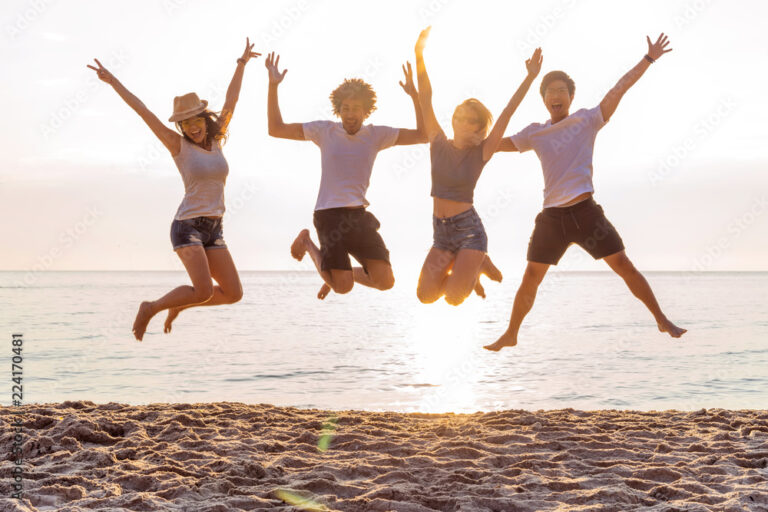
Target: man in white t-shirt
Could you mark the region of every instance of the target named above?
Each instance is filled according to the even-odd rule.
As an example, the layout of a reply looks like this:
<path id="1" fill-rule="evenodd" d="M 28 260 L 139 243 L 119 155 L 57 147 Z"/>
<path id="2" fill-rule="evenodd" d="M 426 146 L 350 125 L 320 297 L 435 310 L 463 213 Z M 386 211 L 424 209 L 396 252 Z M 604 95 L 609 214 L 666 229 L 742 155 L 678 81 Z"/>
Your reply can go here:
<path id="1" fill-rule="evenodd" d="M 537 290 L 550 265 L 556 265 L 570 244 L 577 243 L 596 259 L 604 259 L 611 269 L 621 276 L 633 294 L 644 303 L 653 315 L 660 330 L 678 338 L 687 331 L 672 323 L 663 313 L 647 281 L 627 257 L 621 237 L 605 216 L 602 207 L 593 200 L 592 167 L 593 146 L 597 133 L 614 113 L 621 98 L 653 62 L 669 50 L 667 37 L 662 33 L 654 44 L 647 38 L 648 52 L 607 94 L 597 107 L 590 109 L 581 109 L 569 115 L 569 108 L 574 97 L 575 85 L 572 79 L 563 71 L 553 71 L 543 77 L 540 92 L 551 118 L 544 123 L 533 123 L 500 144 L 499 151 L 525 151 L 533 149 L 541 161 L 545 184 L 543 211 L 538 214 L 528 248 L 528 264 L 515 300 L 508 330 L 494 343 L 484 347 L 490 350 L 497 351 L 506 346 L 516 346 L 520 325 L 534 303 Z"/>
<path id="2" fill-rule="evenodd" d="M 417 119 L 417 129 L 401 129 L 362 123 L 375 109 L 376 95 L 371 86 L 360 79 L 346 79 L 331 95 L 333 110 L 342 122 L 322 120 L 304 123 L 284 123 L 279 108 L 277 90 L 287 71 L 278 72 L 279 57 L 271 53 L 265 64 L 269 73 L 268 112 L 269 134 L 281 138 L 312 141 L 321 149 L 321 181 L 314 213 L 314 221 L 320 244 L 319 249 L 311 239 L 307 228 L 301 231 L 291 246 L 291 255 L 300 261 L 308 252 L 324 282 L 317 296 L 322 300 L 332 290 L 338 293 L 348 293 L 356 282 L 382 291 L 392 288 L 394 281 L 388 250 L 378 231 L 379 223 L 375 216 L 364 209 L 369 204 L 365 196 L 376 156 L 379 151 L 395 145 L 426 143 L 417 91 L 413 83 L 411 64 L 404 66 L 405 80 L 399 84 L 412 99 Z M 360 263 L 361 267 L 351 268 L 350 255 Z"/>

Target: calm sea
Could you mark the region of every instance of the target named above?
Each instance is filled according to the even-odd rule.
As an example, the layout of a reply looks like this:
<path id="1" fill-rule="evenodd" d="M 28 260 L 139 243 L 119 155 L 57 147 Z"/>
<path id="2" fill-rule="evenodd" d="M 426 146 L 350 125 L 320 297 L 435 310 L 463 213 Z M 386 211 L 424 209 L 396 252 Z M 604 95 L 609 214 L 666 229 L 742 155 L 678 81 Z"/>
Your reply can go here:
<path id="1" fill-rule="evenodd" d="M 131 326 L 139 301 L 156 298 L 175 286 L 188 282 L 184 272 L 0 272 L 0 356 L 10 368 L 12 333 L 23 333 L 23 387 L 25 404 L 81 400 L 130 403 L 235 401 L 317 408 L 442 412 L 467 412 L 509 409 L 635 409 L 768 408 L 768 273 L 646 273 L 669 317 L 690 331 L 678 341 L 659 333 L 649 313 L 626 289 L 621 279 L 610 273 L 551 273 L 542 285 L 537 302 L 521 330 L 519 346 L 494 354 L 481 349 L 505 330 L 519 276 L 507 276 L 503 284 L 487 283 L 488 299 L 471 298 L 458 308 L 446 304 L 420 305 L 415 296 L 415 280 L 401 279 L 393 290 L 380 292 L 357 287 L 349 294 L 317 301 L 318 276 L 304 272 L 242 272 L 245 298 L 237 305 L 190 309 L 180 315 L 171 334 L 162 334 L 164 313 L 154 318 L 142 343 L 132 339 Z M 7 387 L 0 404 L 11 404 L 10 375 L 6 371 Z"/>

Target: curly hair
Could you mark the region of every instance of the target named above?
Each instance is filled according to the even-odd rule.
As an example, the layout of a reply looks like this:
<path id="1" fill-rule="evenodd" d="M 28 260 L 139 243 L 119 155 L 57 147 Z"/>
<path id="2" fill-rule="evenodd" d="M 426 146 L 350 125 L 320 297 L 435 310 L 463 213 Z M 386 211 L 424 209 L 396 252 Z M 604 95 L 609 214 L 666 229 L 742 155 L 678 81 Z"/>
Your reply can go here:
<path id="1" fill-rule="evenodd" d="M 465 107 L 471 109 L 477 116 L 480 120 L 482 124 L 480 131 L 483 133 L 483 137 L 487 136 L 489 130 L 493 121 L 493 117 L 492 114 L 484 104 L 475 98 L 469 98 L 456 107 L 454 114 L 455 115 L 459 108 Z"/>
<path id="2" fill-rule="evenodd" d="M 207 109 L 192 117 L 201 117 L 205 120 L 206 130 L 205 146 L 211 146 L 214 140 L 219 141 L 221 145 L 225 144 L 228 136 L 228 130 L 226 127 L 226 120 L 222 118 L 220 114 Z M 195 143 L 184 131 L 181 125 L 181 120 L 175 123 L 178 131 L 186 140 L 194 144 Z"/>
<path id="3" fill-rule="evenodd" d="M 546 74 L 542 79 L 540 89 L 540 93 L 543 99 L 545 94 L 545 90 L 551 82 L 558 80 L 564 81 L 568 89 L 569 96 L 573 97 L 575 93 L 575 83 L 567 73 L 558 70 L 556 71 L 552 71 Z"/>
<path id="4" fill-rule="evenodd" d="M 376 110 L 376 94 L 371 85 L 358 78 L 347 79 L 334 90 L 329 97 L 333 106 L 333 111 L 336 116 L 340 116 L 342 102 L 347 99 L 354 99 L 362 101 L 365 112 L 365 117 L 368 117 L 372 112 Z"/>

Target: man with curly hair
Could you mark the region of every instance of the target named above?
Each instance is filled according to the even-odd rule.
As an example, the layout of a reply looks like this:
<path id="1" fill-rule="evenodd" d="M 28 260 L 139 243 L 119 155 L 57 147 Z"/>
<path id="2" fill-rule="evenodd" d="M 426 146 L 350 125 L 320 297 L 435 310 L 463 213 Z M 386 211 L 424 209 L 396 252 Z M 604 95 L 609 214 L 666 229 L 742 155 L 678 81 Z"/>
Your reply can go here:
<path id="1" fill-rule="evenodd" d="M 318 299 L 324 299 L 331 290 L 337 293 L 349 293 L 355 282 L 381 290 L 393 288 L 394 278 L 389 259 L 389 252 L 378 230 L 380 225 L 376 217 L 365 209 L 369 204 L 365 197 L 376 155 L 379 151 L 395 145 L 407 145 L 427 142 L 423 126 L 417 91 L 413 81 L 411 65 L 403 66 L 405 80 L 399 84 L 412 99 L 417 121 L 417 129 L 401 129 L 363 123 L 376 108 L 376 94 L 370 85 L 360 79 L 347 79 L 330 94 L 334 113 L 342 122 L 322 120 L 304 123 L 284 123 L 279 108 L 277 89 L 288 70 L 278 71 L 279 56 L 271 53 L 265 63 L 269 76 L 268 103 L 268 131 L 271 136 L 295 140 L 308 140 L 318 145 L 321 151 L 321 181 L 314 213 L 314 224 L 317 231 L 320 248 L 311 240 L 308 228 L 301 231 L 291 246 L 291 255 L 300 261 L 308 252 L 324 283 L 318 293 Z M 360 263 L 361 267 L 352 268 L 350 255 Z"/>

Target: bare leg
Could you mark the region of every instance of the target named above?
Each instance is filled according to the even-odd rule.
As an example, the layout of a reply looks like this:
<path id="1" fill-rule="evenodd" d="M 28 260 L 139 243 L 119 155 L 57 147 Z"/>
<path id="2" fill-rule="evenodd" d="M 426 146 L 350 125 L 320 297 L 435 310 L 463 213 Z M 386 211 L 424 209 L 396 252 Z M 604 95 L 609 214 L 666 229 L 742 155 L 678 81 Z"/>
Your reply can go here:
<path id="1" fill-rule="evenodd" d="M 523 320 L 532 307 L 535 299 L 538 288 L 550 265 L 536 262 L 528 262 L 521 284 L 516 295 L 508 329 L 497 341 L 492 344 L 484 346 L 484 348 L 493 351 L 497 351 L 506 346 L 516 346 L 518 333 Z"/>
<path id="2" fill-rule="evenodd" d="M 176 251 L 185 267 L 193 285 L 179 286 L 156 301 L 145 301 L 141 303 L 133 327 L 133 331 L 137 340 L 141 341 L 151 318 L 160 311 L 169 308 L 203 303 L 209 300 L 213 294 L 213 287 L 205 251 L 202 246 L 195 245 L 180 248 Z"/>
<path id="3" fill-rule="evenodd" d="M 213 288 L 213 295 L 208 301 L 198 304 L 168 308 L 168 315 L 165 321 L 164 328 L 165 333 L 171 332 L 172 323 L 181 311 L 188 308 L 198 306 L 209 306 L 225 304 L 232 304 L 239 301 L 242 297 L 243 292 L 238 273 L 228 249 L 221 249 L 217 248 L 205 250 L 211 277 L 219 284 Z"/>
<path id="4" fill-rule="evenodd" d="M 433 303 L 439 299 L 444 293 L 444 282 L 452 267 L 454 262 L 455 256 L 452 252 L 432 247 L 429 252 L 423 264 L 419 278 L 417 289 L 417 296 L 422 303 L 427 304 Z"/>
<path id="5" fill-rule="evenodd" d="M 318 273 L 324 282 L 317 294 L 318 299 L 325 299 L 332 289 L 338 293 L 347 293 L 352 287 L 353 281 L 350 271 L 334 270 L 326 271 L 322 270 L 322 260 L 321 251 L 311 239 L 308 229 L 303 229 L 298 235 L 291 246 L 291 253 L 294 258 L 301 261 L 305 254 L 309 253 Z"/>
<path id="6" fill-rule="evenodd" d="M 455 261 L 450 273 L 444 281 L 445 301 L 452 305 L 459 305 L 465 300 L 476 287 L 479 274 L 486 256 L 485 252 L 473 249 L 460 249 L 456 254 Z"/>
<path id="7" fill-rule="evenodd" d="M 354 281 L 365 286 L 381 290 L 390 290 L 394 285 L 394 277 L 391 266 L 386 260 L 369 259 L 365 259 L 365 263 L 368 273 L 361 267 L 357 267 L 353 268 Z"/>
<path id="8" fill-rule="evenodd" d="M 653 315 L 661 332 L 666 332 L 671 336 L 677 338 L 681 337 L 687 330 L 676 326 L 665 316 L 660 307 L 650 286 L 645 278 L 634 266 L 625 253 L 625 251 L 621 251 L 612 255 L 605 257 L 604 259 L 611 269 L 623 278 L 628 287 L 635 297 L 642 301 Z"/>
<path id="9" fill-rule="evenodd" d="M 480 275 L 485 275 L 493 281 L 501 282 L 503 278 L 501 271 L 495 266 L 488 255 L 486 254 L 481 267 L 479 275 L 478 275 L 474 290 L 476 294 L 482 298 L 486 298 L 485 290 L 480 281 Z"/>
<path id="10" fill-rule="evenodd" d="M 493 281 L 501 282 L 503 278 L 501 271 L 495 266 L 488 255 L 486 254 L 480 270 L 480 274 L 484 274 Z"/>

